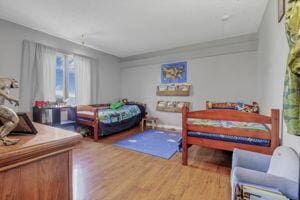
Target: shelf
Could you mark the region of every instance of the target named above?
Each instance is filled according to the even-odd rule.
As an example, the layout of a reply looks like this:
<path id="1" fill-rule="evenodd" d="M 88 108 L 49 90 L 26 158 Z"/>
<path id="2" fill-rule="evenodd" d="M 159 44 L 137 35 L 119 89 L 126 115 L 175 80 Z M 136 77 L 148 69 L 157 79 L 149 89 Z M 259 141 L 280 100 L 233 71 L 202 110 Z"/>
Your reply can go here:
<path id="1" fill-rule="evenodd" d="M 190 91 L 191 87 L 192 86 L 183 84 L 181 85 L 173 85 L 175 86 L 169 85 L 163 85 L 157 86 L 156 93 L 157 96 L 190 96 Z"/>
<path id="2" fill-rule="evenodd" d="M 174 101 L 158 101 L 157 103 L 156 110 L 159 111 L 166 112 L 181 113 L 182 111 L 182 106 L 183 108 L 182 104 L 183 104 L 189 108 L 190 104 L 190 102 Z M 163 105 L 164 104 L 166 105 Z"/>

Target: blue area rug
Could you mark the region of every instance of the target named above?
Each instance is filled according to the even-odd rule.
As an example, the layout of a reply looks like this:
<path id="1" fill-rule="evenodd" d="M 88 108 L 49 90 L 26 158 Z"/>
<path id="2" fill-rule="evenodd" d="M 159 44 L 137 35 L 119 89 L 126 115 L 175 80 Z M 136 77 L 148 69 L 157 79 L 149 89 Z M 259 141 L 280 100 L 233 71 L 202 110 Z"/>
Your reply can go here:
<path id="1" fill-rule="evenodd" d="M 170 159 L 176 152 L 180 150 L 181 146 L 181 133 L 175 132 L 171 132 L 155 130 L 147 130 L 143 132 L 142 132 L 119 141 L 113 144 L 113 145 L 124 148 L 144 153 L 166 159 Z"/>

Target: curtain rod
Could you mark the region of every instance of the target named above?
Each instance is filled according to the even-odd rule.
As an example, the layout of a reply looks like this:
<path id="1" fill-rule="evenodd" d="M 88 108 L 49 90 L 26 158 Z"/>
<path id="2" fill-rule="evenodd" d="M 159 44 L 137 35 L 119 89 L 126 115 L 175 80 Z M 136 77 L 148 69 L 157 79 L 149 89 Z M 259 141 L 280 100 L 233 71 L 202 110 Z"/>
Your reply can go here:
<path id="1" fill-rule="evenodd" d="M 30 40 L 25 40 L 23 41 L 28 41 L 33 43 L 42 45 L 53 49 L 60 53 L 67 54 L 69 54 L 81 56 L 91 59 L 96 60 L 98 60 L 98 58 L 96 58 L 89 56 L 81 54 L 75 53 L 71 51 L 64 49 L 58 48 L 48 45 L 46 45 L 42 43 Z"/>

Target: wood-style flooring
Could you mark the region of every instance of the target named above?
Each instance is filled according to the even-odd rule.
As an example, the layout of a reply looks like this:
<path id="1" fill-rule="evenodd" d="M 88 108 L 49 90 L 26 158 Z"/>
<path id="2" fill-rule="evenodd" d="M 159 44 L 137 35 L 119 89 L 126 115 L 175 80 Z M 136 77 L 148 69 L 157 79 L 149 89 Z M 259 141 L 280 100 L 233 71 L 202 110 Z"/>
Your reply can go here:
<path id="1" fill-rule="evenodd" d="M 116 147 L 111 144 L 114 142 L 133 134 L 140 132 L 140 128 L 136 128 L 101 139 L 96 144 L 91 138 L 85 138 L 82 142 L 74 151 L 74 155 L 73 160 L 74 164 L 73 175 L 73 200 L 140 200 L 144 199 L 151 200 L 161 199 L 170 200 L 175 199 L 198 200 L 225 200 L 230 198 L 230 177 L 231 153 L 227 152 L 194 146 L 189 149 L 189 166 L 185 166 L 181 165 L 181 153 L 176 153 L 170 160 L 166 160 L 149 155 Z"/>

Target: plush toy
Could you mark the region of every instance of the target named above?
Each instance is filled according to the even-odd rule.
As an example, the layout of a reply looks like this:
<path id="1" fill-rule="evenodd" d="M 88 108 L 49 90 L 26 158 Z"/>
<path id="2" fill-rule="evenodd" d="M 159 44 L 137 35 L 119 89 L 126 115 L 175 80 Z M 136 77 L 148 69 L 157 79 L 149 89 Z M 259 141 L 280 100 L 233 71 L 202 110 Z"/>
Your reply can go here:
<path id="1" fill-rule="evenodd" d="M 123 104 L 127 104 L 128 103 L 128 99 L 126 98 L 124 98 L 119 101 L 123 103 Z"/>
<path id="2" fill-rule="evenodd" d="M 6 106 L 4 106 L 5 101 L 7 101 L 11 104 L 15 103 L 15 107 L 19 105 L 19 100 L 9 95 L 10 90 L 13 89 L 19 88 L 19 84 L 17 83 L 19 82 L 14 79 L 8 78 L 0 78 L 0 130 L 0 141 L 2 141 L 4 145 L 13 145 L 19 142 L 19 139 L 15 139 L 9 138 L 6 136 L 18 125 L 19 121 L 19 118 L 15 112 L 11 109 Z"/>
<path id="3" fill-rule="evenodd" d="M 239 111 L 253 113 L 259 113 L 259 107 L 257 102 L 253 102 L 252 105 L 241 103 L 243 102 L 238 102 L 237 104 L 237 108 L 235 108 Z"/>
<path id="4" fill-rule="evenodd" d="M 224 102 L 216 103 L 210 102 L 212 101 L 207 101 L 206 104 L 207 109 L 226 109 L 235 110 L 236 106 L 236 103 Z"/>
<path id="5" fill-rule="evenodd" d="M 253 102 L 252 105 L 248 104 L 244 104 L 243 102 L 235 102 L 237 103 L 230 102 L 226 102 L 214 103 L 210 101 L 206 101 L 206 108 L 209 109 L 224 109 L 235 110 L 243 112 L 258 113 L 259 113 L 259 107 L 257 102 Z"/>

